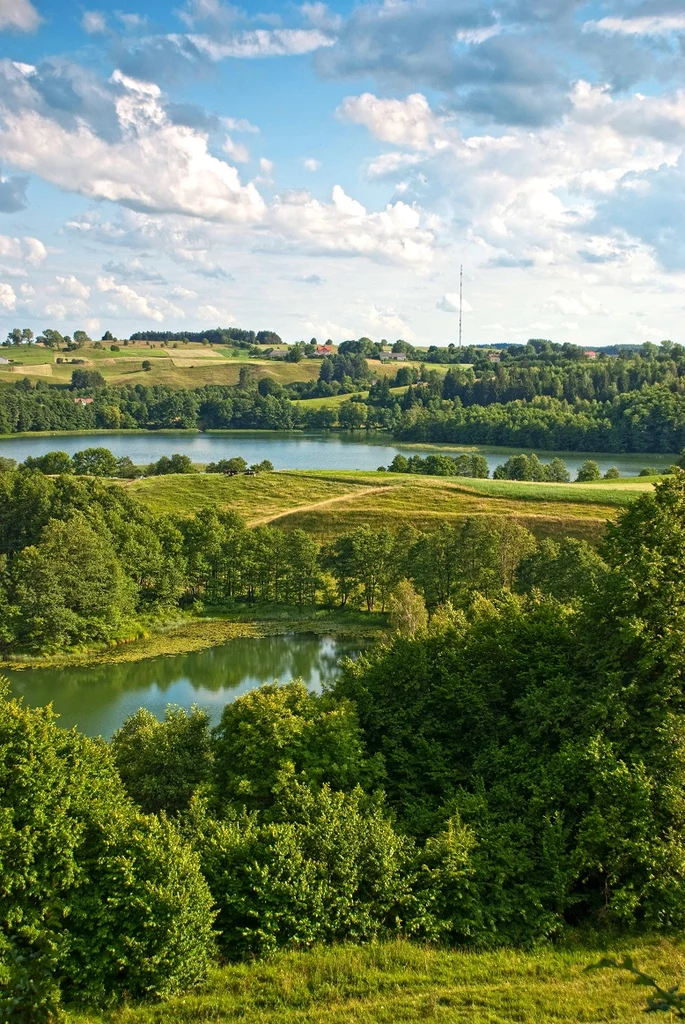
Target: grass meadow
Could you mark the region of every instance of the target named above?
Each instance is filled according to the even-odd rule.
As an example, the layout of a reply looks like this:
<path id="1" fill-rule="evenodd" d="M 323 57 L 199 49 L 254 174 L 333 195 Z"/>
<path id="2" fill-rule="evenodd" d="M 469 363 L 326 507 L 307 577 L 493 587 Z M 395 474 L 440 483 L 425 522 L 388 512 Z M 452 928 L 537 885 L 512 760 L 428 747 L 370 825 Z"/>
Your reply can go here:
<path id="1" fill-rule="evenodd" d="M 226 477 L 216 474 L 195 474 L 152 477 L 124 484 L 155 512 L 191 515 L 204 507 L 237 510 L 251 525 L 272 522 L 286 529 L 303 528 L 323 542 L 336 534 L 366 523 L 378 528 L 386 526 L 394 530 L 410 525 L 423 530 L 434 528 L 443 522 L 459 522 L 472 515 L 494 515 L 515 516 L 539 537 L 568 535 L 597 542 L 608 520 L 613 520 L 621 509 L 653 486 L 653 482 L 632 480 L 607 484 L 545 484 L 346 471 L 281 471 L 250 477 Z"/>
<path id="2" fill-rule="evenodd" d="M 586 967 L 609 953 L 620 958 L 629 953 L 642 968 L 654 973 L 665 986 L 676 984 L 685 972 L 685 951 L 679 940 L 647 939 L 620 942 L 610 948 L 590 942 L 562 948 L 546 947 L 529 952 L 506 949 L 488 953 L 443 951 L 405 942 L 379 943 L 365 947 L 343 946 L 298 953 L 283 953 L 269 961 L 233 965 L 216 970 L 200 990 L 165 1003 L 125 1007 L 110 1013 L 68 1014 L 70 1024 L 214 1024 L 239 1021 L 243 1024 L 397 1024 L 408 1021 L 433 1021 L 439 1024 L 603 1024 L 637 1024 L 644 1021 L 645 988 L 634 985 L 628 976 L 614 971 L 585 971 Z"/>

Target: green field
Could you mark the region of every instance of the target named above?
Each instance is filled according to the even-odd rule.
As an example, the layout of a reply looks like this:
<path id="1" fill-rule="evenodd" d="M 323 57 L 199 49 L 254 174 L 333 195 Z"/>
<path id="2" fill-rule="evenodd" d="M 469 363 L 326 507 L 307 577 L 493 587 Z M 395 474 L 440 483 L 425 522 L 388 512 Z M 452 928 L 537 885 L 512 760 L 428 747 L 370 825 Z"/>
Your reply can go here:
<path id="1" fill-rule="evenodd" d="M 337 408 L 344 402 L 349 400 L 353 395 L 350 394 L 343 394 L 330 397 L 300 400 L 295 403 L 305 409 L 330 408 Z M 390 389 L 393 394 L 399 397 L 407 391 L 408 386 L 403 386 Z M 365 390 L 354 393 L 365 399 L 368 397 L 369 392 Z"/>
<path id="2" fill-rule="evenodd" d="M 345 471 L 281 471 L 252 477 L 226 477 L 216 474 L 194 474 L 151 477 L 124 485 L 155 512 L 189 515 L 206 506 L 237 510 L 252 526 L 273 521 L 287 529 L 302 528 L 320 540 L 367 523 L 378 528 L 386 526 L 395 530 L 407 525 L 428 530 L 446 521 L 459 522 L 472 515 L 513 515 L 539 537 L 565 535 L 598 541 L 606 523 L 640 494 L 652 488 L 652 482 L 634 480 L 608 484 L 544 484 Z"/>
<path id="3" fill-rule="evenodd" d="M 248 357 L 246 351 L 225 346 L 206 346 L 196 343 L 171 342 L 164 346 L 159 342 L 137 342 L 126 345 L 119 341 L 119 352 L 112 352 L 107 342 L 98 350 L 91 343 L 74 352 L 54 351 L 36 345 L 0 348 L 0 355 L 16 361 L 11 365 L 0 364 L 0 382 L 12 383 L 17 377 L 46 380 L 54 384 L 69 384 L 74 368 L 97 369 L 111 385 L 141 382 L 187 388 L 199 387 L 209 384 L 232 385 L 237 383 L 241 366 L 250 366 L 256 378 L 269 377 L 282 384 L 319 379 L 321 359 L 303 359 L 298 363 Z M 421 367 L 421 362 L 389 363 L 367 360 L 374 376 L 395 376 L 399 366 Z M 350 396 L 337 396 L 327 399 L 308 400 L 304 403 L 308 408 L 335 407 Z M 443 374 L 450 368 L 446 365 L 428 364 L 428 368 Z M 76 364 L 65 362 L 58 364 L 56 358 L 84 360 Z M 151 361 L 152 369 L 146 372 L 142 367 L 143 361 Z"/>
<path id="4" fill-rule="evenodd" d="M 236 510 L 250 522 L 292 511 L 299 507 L 307 507 L 314 503 L 341 498 L 365 488 L 364 482 L 343 482 L 329 479 L 323 474 L 304 474 L 289 471 L 269 473 L 253 477 L 244 476 L 228 477 L 221 474 L 196 474 L 150 477 L 124 485 L 156 513 L 192 514 L 204 507 Z"/>
<path id="5" fill-rule="evenodd" d="M 600 943 L 557 949 L 547 947 L 531 952 L 505 950 L 488 953 L 448 952 L 396 941 L 362 948 L 348 946 L 279 955 L 269 962 L 234 965 L 216 971 L 200 991 L 161 1004 L 126 1008 L 106 1014 L 68 1014 L 69 1024 L 199 1024 L 240 1021 L 244 1024 L 392 1024 L 409 1021 L 433 1021 L 445 1024 L 600 1024 L 604 1022 L 643 1023 L 646 989 L 633 984 L 625 974 L 611 971 L 585 972 L 586 967 L 608 954 Z M 610 948 L 611 955 L 621 958 L 629 952 L 641 967 L 655 973 L 666 986 L 677 983 L 685 972 L 685 953 L 680 941 L 660 938 L 619 942 Z"/>
<path id="6" fill-rule="evenodd" d="M 449 364 L 442 364 L 424 363 L 420 361 L 413 361 L 409 360 L 402 362 L 381 362 L 378 360 L 367 360 L 368 365 L 376 376 L 395 376 L 399 368 L 403 366 L 410 367 L 418 370 L 424 365 L 427 371 L 435 371 L 441 375 L 445 375 L 451 367 Z M 460 368 L 465 368 L 468 364 L 460 364 Z"/>
<path id="7" fill-rule="evenodd" d="M 249 366 L 255 378 L 269 377 L 282 384 L 318 379 L 320 360 L 306 360 L 296 363 L 248 358 L 246 352 L 222 346 L 210 347 L 192 343 L 175 343 L 162 347 L 160 343 L 139 343 L 121 346 L 119 352 L 112 352 L 107 343 L 99 350 L 90 345 L 71 353 L 56 352 L 37 346 L 0 349 L 0 355 L 17 361 L 11 365 L 0 364 L 0 382 L 11 383 L 23 377 L 44 380 L 54 384 L 68 384 L 75 369 L 97 369 L 109 384 L 140 383 L 169 385 L 175 387 L 191 388 L 211 384 L 236 385 L 241 366 Z M 79 363 L 64 362 L 58 365 L 57 358 L 84 360 Z M 150 361 L 152 370 L 143 370 L 142 361 Z"/>

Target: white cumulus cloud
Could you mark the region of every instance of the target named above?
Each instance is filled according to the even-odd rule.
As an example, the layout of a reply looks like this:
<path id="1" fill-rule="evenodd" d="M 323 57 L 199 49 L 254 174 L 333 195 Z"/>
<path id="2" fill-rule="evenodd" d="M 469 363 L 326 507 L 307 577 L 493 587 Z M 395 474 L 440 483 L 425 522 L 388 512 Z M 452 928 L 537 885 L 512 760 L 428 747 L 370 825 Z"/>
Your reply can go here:
<path id="1" fill-rule="evenodd" d="M 250 159 L 250 154 L 248 148 L 242 144 L 237 143 L 229 136 L 227 136 L 223 145 L 223 149 L 231 160 L 240 163 L 247 163 Z"/>
<path id="2" fill-rule="evenodd" d="M 164 111 L 158 86 L 137 81 L 115 72 L 112 83 L 118 88 L 114 101 L 114 113 L 118 122 L 119 138 L 105 139 L 81 118 L 72 128 L 44 114 L 39 93 L 32 87 L 32 73 L 25 73 L 20 84 L 23 109 L 6 107 L 0 133 L 0 149 L 5 160 L 24 170 L 32 172 L 61 188 L 95 199 L 104 199 L 140 210 L 180 213 L 230 223 L 254 222 L 264 216 L 266 206 L 254 183 L 242 184 L 236 168 L 210 154 L 206 134 L 171 122 Z M 16 87 L 16 70 L 4 68 L 5 74 L 13 75 Z"/>
<path id="3" fill-rule="evenodd" d="M 0 258 L 11 259 L 34 265 L 40 264 L 47 256 L 47 249 L 41 241 L 33 237 L 27 236 L 20 238 L 0 235 Z"/>
<path id="4" fill-rule="evenodd" d="M 60 288 L 61 293 L 64 295 L 82 299 L 89 299 L 92 290 L 73 274 L 68 276 L 57 276 L 56 280 Z"/>
<path id="5" fill-rule="evenodd" d="M 0 0 L 0 29 L 13 29 L 25 32 L 32 32 L 37 28 L 41 21 L 39 14 L 29 0 Z"/>
<path id="6" fill-rule="evenodd" d="M 401 201 L 389 205 L 381 212 L 368 212 L 363 205 L 346 194 L 340 185 L 333 187 L 331 203 L 322 203 L 306 192 L 290 192 L 276 198 L 270 212 L 270 224 L 291 246 L 301 248 L 305 251 L 343 255 L 361 255 L 386 262 L 397 262 L 419 265 L 429 263 L 433 257 L 434 232 L 423 220 L 419 210 Z"/>
<path id="7" fill-rule="evenodd" d="M 444 312 L 453 313 L 458 313 L 460 306 L 460 299 L 458 293 L 446 293 L 436 304 L 436 308 Z M 467 300 L 463 299 L 462 304 L 463 312 L 473 313 L 473 308 Z"/>
<path id="8" fill-rule="evenodd" d="M 182 310 L 165 300 L 154 300 L 148 296 L 142 295 L 129 286 L 117 283 L 112 276 L 102 276 L 97 278 L 96 284 L 99 291 L 108 294 L 114 300 L 111 304 L 113 312 L 118 312 L 122 309 L 157 322 L 164 322 L 169 315 L 181 315 Z"/>
<path id="9" fill-rule="evenodd" d="M 279 29 L 259 29 L 241 32 L 223 39 L 205 35 L 192 35 L 188 37 L 194 46 L 213 60 L 217 61 L 228 58 L 258 58 L 303 55 L 333 45 L 334 38 L 318 29 Z"/>
<path id="10" fill-rule="evenodd" d="M 15 308 L 17 299 L 16 294 L 12 286 L 8 283 L 0 282 L 0 306 L 8 310 L 12 310 Z"/>

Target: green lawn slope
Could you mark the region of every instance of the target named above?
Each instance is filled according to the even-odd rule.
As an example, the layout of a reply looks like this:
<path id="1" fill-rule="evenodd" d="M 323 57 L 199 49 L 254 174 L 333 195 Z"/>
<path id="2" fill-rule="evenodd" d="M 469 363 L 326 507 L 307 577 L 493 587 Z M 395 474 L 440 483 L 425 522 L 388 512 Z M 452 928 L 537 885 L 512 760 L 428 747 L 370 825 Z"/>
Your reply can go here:
<path id="1" fill-rule="evenodd" d="M 470 515 L 513 515 L 540 537 L 568 535 L 598 541 L 607 522 L 641 493 L 652 488 L 652 482 L 635 480 L 603 484 L 543 484 L 379 473 L 332 471 L 282 471 L 251 477 L 227 477 L 211 474 L 197 474 L 151 477 L 125 485 L 155 512 L 191 515 L 204 507 L 237 510 L 252 525 L 273 522 L 286 529 L 303 528 L 321 541 L 365 523 L 395 530 L 407 525 L 429 530 L 446 521 L 462 521 Z"/>
<path id="2" fill-rule="evenodd" d="M 438 951 L 402 941 L 360 948 L 347 946 L 280 955 L 267 962 L 229 966 L 214 973 L 202 990 L 161 1004 L 126 1008 L 103 1014 L 69 1014 L 68 1024 L 216 1024 L 239 1021 L 243 1024 L 394 1024 L 411 1021 L 432 1021 L 444 1024 L 584 1024 L 643 1022 L 647 989 L 634 985 L 626 974 L 610 971 L 587 972 L 585 968 L 607 954 L 602 946 L 589 944 L 573 949 L 544 948 L 533 952 L 505 950 L 488 953 Z M 612 956 L 632 955 L 640 967 L 656 974 L 666 987 L 677 983 L 685 972 L 685 955 L 681 942 L 662 939 L 623 942 L 609 950 Z"/>

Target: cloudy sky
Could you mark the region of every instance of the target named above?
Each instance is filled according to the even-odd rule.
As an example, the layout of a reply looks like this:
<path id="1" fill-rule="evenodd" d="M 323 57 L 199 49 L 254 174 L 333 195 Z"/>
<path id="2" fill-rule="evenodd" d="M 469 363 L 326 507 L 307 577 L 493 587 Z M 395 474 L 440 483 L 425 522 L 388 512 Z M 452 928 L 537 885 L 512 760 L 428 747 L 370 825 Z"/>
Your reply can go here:
<path id="1" fill-rule="evenodd" d="M 286 339 L 370 336 L 442 344 L 456 339 L 459 265 L 465 265 L 465 341 L 490 342 L 542 337 L 594 345 L 685 337 L 685 6 L 682 0 L 611 0 L 600 4 L 569 0 L 392 0 L 303 4 L 253 0 L 240 7 L 218 0 L 123 0 L 91 6 L 74 0 L 0 0 L 0 331 L 16 326 L 126 335 L 135 329 L 234 326 L 276 330 Z"/>

